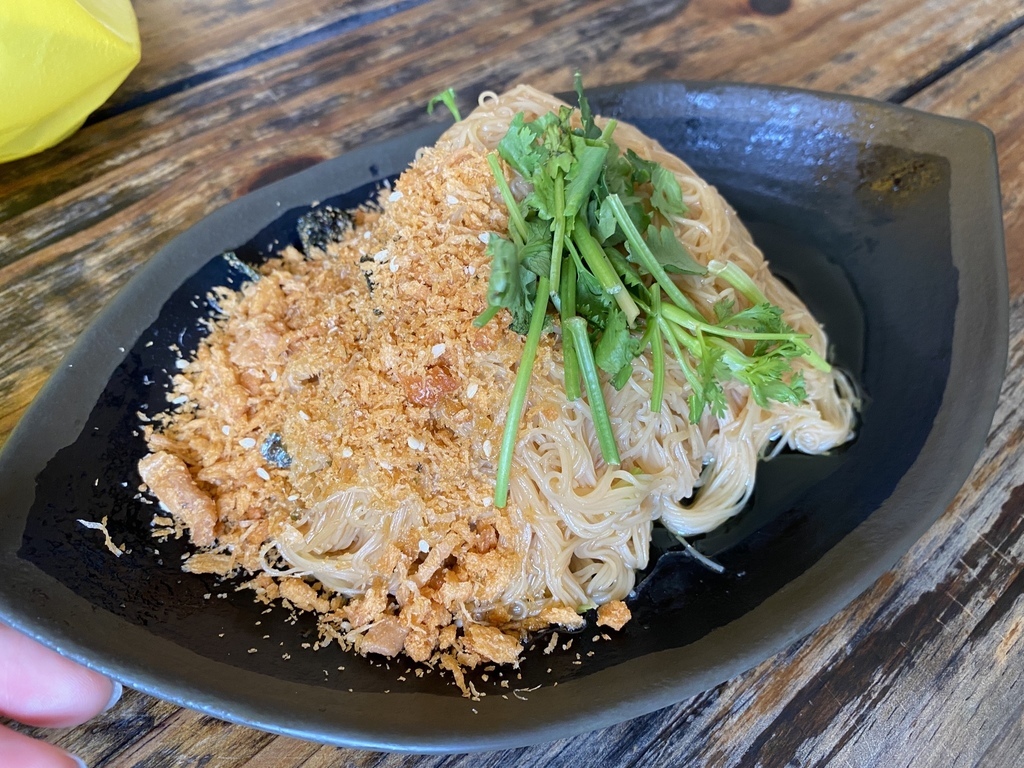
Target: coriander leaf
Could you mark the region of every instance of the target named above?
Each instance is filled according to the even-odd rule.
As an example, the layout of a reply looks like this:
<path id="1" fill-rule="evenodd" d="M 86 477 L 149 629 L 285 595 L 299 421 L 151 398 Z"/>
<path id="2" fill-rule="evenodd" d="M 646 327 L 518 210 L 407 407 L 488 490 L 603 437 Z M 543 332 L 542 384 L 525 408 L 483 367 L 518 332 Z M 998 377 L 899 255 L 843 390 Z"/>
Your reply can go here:
<path id="1" fill-rule="evenodd" d="M 526 333 L 523 329 L 528 328 L 532 304 L 525 288 L 530 278 L 537 279 L 532 273 L 525 279 L 521 272 L 518 253 L 515 244 L 505 238 L 492 233 L 488 243 L 487 253 L 491 258 L 491 271 L 488 284 L 487 297 L 488 305 L 507 308 L 512 316 L 512 328 L 518 333 Z"/>
<path id="2" fill-rule="evenodd" d="M 428 114 L 432 114 L 436 105 L 440 103 L 444 104 L 449 110 L 453 116 L 456 122 L 460 122 L 462 119 L 456 103 L 456 93 L 453 88 L 449 88 L 432 97 L 427 104 L 427 110 Z"/>
<path id="3" fill-rule="evenodd" d="M 547 112 L 524 125 L 534 132 L 537 137 L 541 139 L 542 143 L 550 152 L 560 148 L 564 149 L 559 116 L 552 112 Z"/>
<path id="4" fill-rule="evenodd" d="M 608 194 L 617 194 L 621 197 L 631 196 L 634 191 L 634 185 L 631 165 L 625 158 L 617 154 L 617 149 L 614 145 L 609 148 L 610 159 L 606 163 L 604 177 L 600 186 L 603 193 L 602 198 Z"/>
<path id="5" fill-rule="evenodd" d="M 613 237 L 617 229 L 617 222 L 610 207 L 601 205 L 598 209 L 596 220 L 596 232 L 598 240 L 603 243 Z"/>
<path id="6" fill-rule="evenodd" d="M 610 295 L 605 292 L 600 282 L 583 263 L 571 240 L 566 240 L 576 273 L 576 313 L 586 319 L 593 325 L 603 329 L 607 311 L 614 303 Z"/>
<path id="7" fill-rule="evenodd" d="M 714 304 L 713 309 L 716 319 L 720 325 L 726 325 L 726 320 L 732 315 L 735 305 L 735 300 L 724 298 Z"/>
<path id="8" fill-rule="evenodd" d="M 697 262 L 693 258 L 682 244 L 677 239 L 672 228 L 666 225 L 659 229 L 652 224 L 647 230 L 645 237 L 647 244 L 658 263 L 666 270 L 684 274 L 706 274 L 706 269 Z"/>
<path id="9" fill-rule="evenodd" d="M 719 381 L 720 367 L 723 352 L 720 348 L 703 345 L 702 352 L 695 371 L 700 385 L 695 387 L 690 399 L 690 419 L 692 423 L 697 423 L 703 413 L 705 407 L 711 410 L 713 415 L 720 418 L 726 414 L 726 403 L 723 389 Z"/>
<path id="10" fill-rule="evenodd" d="M 603 170 L 608 151 L 607 147 L 591 146 L 580 140 L 575 142 L 573 151 L 576 159 L 566 177 L 568 184 L 565 191 L 565 205 L 564 214 L 567 220 L 571 221 L 582 208 L 584 204 L 589 197 Z"/>
<path id="11" fill-rule="evenodd" d="M 497 145 L 498 154 L 524 177 L 528 179 L 532 177 L 537 168 L 546 158 L 547 151 L 537 143 L 537 135 L 533 129 L 525 123 L 525 114 L 521 112 L 515 115 L 506 134 Z"/>
<path id="12" fill-rule="evenodd" d="M 621 390 L 631 378 L 634 368 L 632 363 L 626 363 L 610 380 L 610 382 L 617 391 Z"/>
<path id="13" fill-rule="evenodd" d="M 632 181 L 636 185 L 641 185 L 650 182 L 654 171 L 657 166 L 655 162 L 643 159 L 630 148 L 625 155 L 625 159 L 631 170 Z"/>
<path id="14" fill-rule="evenodd" d="M 651 199 L 652 207 L 667 218 L 674 215 L 684 215 L 688 210 L 682 199 L 682 192 L 677 179 L 672 172 L 660 165 L 656 164 L 651 177 L 653 188 Z"/>
<path id="15" fill-rule="evenodd" d="M 596 125 L 594 121 L 589 102 L 584 93 L 581 73 L 577 70 L 574 74 L 574 86 L 577 96 L 583 130 L 583 135 L 588 138 L 596 138 L 601 135 L 601 131 Z"/>
<path id="16" fill-rule="evenodd" d="M 737 378 L 748 385 L 755 400 L 762 407 L 770 407 L 769 400 L 798 404 L 806 398 L 802 374 L 795 374 L 788 385 L 782 378 L 791 371 L 788 359 L 779 355 L 772 355 L 752 359 L 748 366 L 734 372 Z"/>
<path id="17" fill-rule="evenodd" d="M 802 372 L 797 372 L 788 384 L 782 380 L 772 380 L 751 388 L 752 394 L 760 405 L 766 406 L 768 401 L 772 401 L 794 405 L 798 405 L 806 399 L 806 392 L 803 379 Z"/>
<path id="18" fill-rule="evenodd" d="M 650 217 L 644 210 L 639 198 L 631 195 L 623 197 L 614 195 L 620 202 L 627 216 L 639 233 L 645 232 L 650 224 Z M 613 196 L 609 196 L 602 200 L 596 219 L 598 223 L 607 217 L 615 218 L 613 207 L 608 201 Z M 627 240 L 620 224 L 614 232 L 602 241 L 604 245 L 617 245 Z M 631 251 L 628 259 L 636 263 Z M 608 227 L 606 222 L 603 226 Z"/>
<path id="19" fill-rule="evenodd" d="M 631 365 L 633 359 L 640 353 L 639 342 L 630 332 L 625 314 L 618 307 L 613 305 L 608 312 L 604 330 L 596 346 L 594 355 L 597 366 L 610 375 L 616 376 L 624 366 Z"/>
<path id="20" fill-rule="evenodd" d="M 742 328 L 763 333 L 793 333 L 792 329 L 782 321 L 782 311 L 780 307 L 767 302 L 752 306 L 742 311 L 719 318 L 719 325 L 727 327 Z"/>
<path id="21" fill-rule="evenodd" d="M 555 191 L 556 179 L 544 172 L 538 172 L 533 177 L 533 189 L 524 201 L 527 207 L 533 207 L 540 218 L 550 221 L 555 218 L 556 212 Z"/>
<path id="22" fill-rule="evenodd" d="M 573 154 L 569 151 L 560 151 L 551 155 L 545 166 L 545 170 L 548 175 L 553 178 L 560 173 L 564 175 L 571 169 L 574 158 Z"/>
<path id="23" fill-rule="evenodd" d="M 549 275 L 551 258 L 552 238 L 549 223 L 538 219 L 534 219 L 528 222 L 528 234 L 527 241 L 518 254 L 520 266 L 538 276 Z"/>
<path id="24" fill-rule="evenodd" d="M 704 353 L 697 368 L 697 373 L 704 386 L 704 395 L 714 415 L 720 417 L 725 414 L 726 406 L 724 392 L 720 383 L 720 365 L 723 354 L 722 350 L 718 348 L 707 348 Z"/>

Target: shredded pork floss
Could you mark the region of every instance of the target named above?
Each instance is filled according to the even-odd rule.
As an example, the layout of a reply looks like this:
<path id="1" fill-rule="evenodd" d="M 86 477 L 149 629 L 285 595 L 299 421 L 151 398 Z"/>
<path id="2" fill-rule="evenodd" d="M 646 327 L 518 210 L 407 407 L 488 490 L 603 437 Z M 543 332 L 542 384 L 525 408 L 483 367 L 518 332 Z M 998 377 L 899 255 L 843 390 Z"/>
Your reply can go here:
<path id="1" fill-rule="evenodd" d="M 262 269 L 262 277 L 237 295 L 224 292 L 219 299 L 225 315 L 175 383 L 190 405 L 148 437 L 152 453 L 140 466 L 144 479 L 160 500 L 192 499 L 197 511 L 175 517 L 189 526 L 196 544 L 209 544 L 211 527 L 218 545 L 192 558 L 192 568 L 207 570 L 213 556 L 226 573 L 238 570 L 260 573 L 250 584 L 266 601 L 282 597 L 298 609 L 319 612 L 322 632 L 360 651 L 430 661 L 447 654 L 460 666 L 518 661 L 522 631 L 556 622 L 579 625 L 576 609 L 535 594 L 538 605 L 527 605 L 518 587 L 526 578 L 530 532 L 519 509 L 494 509 L 491 498 L 505 401 L 512 385 L 523 341 L 497 322 L 478 329 L 471 322 L 486 306 L 487 232 L 504 230 L 508 223 L 483 152 L 465 147 L 456 151 L 426 150 L 383 199 L 384 211 L 360 210 L 346 240 L 308 258 L 292 248 Z M 269 465 L 259 449 L 274 434 L 288 457 L 288 467 Z M 151 470 L 170 465 L 174 473 Z"/>

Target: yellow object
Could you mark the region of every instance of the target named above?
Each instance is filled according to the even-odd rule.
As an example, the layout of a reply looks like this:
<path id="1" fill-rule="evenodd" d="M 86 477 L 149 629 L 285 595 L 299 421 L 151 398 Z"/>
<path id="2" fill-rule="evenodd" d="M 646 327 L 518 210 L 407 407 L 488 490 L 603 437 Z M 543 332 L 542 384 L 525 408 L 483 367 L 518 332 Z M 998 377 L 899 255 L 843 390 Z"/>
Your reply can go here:
<path id="1" fill-rule="evenodd" d="M 0 163 L 36 153 L 59 142 L 77 130 L 88 116 L 110 96 L 139 61 L 141 48 L 136 18 L 129 0 L 0 0 Z"/>

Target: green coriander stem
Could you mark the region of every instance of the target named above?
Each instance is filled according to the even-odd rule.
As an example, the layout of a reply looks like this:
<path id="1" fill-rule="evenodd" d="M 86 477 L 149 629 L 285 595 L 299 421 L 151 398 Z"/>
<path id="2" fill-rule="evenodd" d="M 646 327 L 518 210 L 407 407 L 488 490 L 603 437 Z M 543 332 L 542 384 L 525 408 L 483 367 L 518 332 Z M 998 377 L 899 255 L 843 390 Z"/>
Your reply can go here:
<path id="1" fill-rule="evenodd" d="M 599 140 L 605 142 L 609 142 L 614 131 L 617 126 L 617 121 L 614 119 L 608 119 L 603 130 L 602 131 Z"/>
<path id="2" fill-rule="evenodd" d="M 714 275 L 720 277 L 741 293 L 748 301 L 755 305 L 770 303 L 763 293 L 749 276 L 737 265 L 730 262 L 724 262 L 717 260 L 711 260 L 708 265 L 708 271 Z"/>
<path id="3" fill-rule="evenodd" d="M 750 302 L 755 305 L 770 303 L 751 278 L 736 264 L 712 260 L 708 266 L 709 272 L 725 280 L 743 295 Z M 831 366 L 807 344 L 802 344 L 803 349 L 802 356 L 812 367 L 824 372 L 831 372 Z M 788 337 L 795 341 L 805 339 L 809 336 L 795 333 Z M 737 333 L 731 333 L 736 338 L 761 338 L 750 335 L 742 336 Z"/>
<path id="4" fill-rule="evenodd" d="M 632 327 L 641 312 L 626 289 L 601 247 L 591 234 L 581 214 L 574 221 L 572 237 L 584 260 L 602 286 L 606 293 L 613 296 L 626 316 L 628 325 Z"/>
<path id="5" fill-rule="evenodd" d="M 501 309 L 501 305 L 489 305 L 487 309 L 476 318 L 473 320 L 473 325 L 478 328 L 483 328 L 497 313 Z"/>
<path id="6" fill-rule="evenodd" d="M 662 316 L 658 316 L 657 321 L 662 334 L 667 341 L 681 367 L 685 377 L 690 384 L 694 392 L 700 391 L 702 386 L 694 370 L 686 360 L 679 345 L 681 338 L 684 334 L 680 331 L 678 336 L 672 327 Z M 691 413 L 691 420 L 695 423 L 696 421 Z"/>
<path id="7" fill-rule="evenodd" d="M 684 295 L 658 262 L 630 218 L 618 195 L 612 194 L 606 198 L 605 203 L 611 206 L 612 211 L 629 244 L 631 254 L 639 260 L 643 266 L 663 289 L 670 300 L 680 308 L 692 314 L 696 317 L 702 317 L 690 300 Z"/>
<path id="8" fill-rule="evenodd" d="M 521 418 L 524 410 L 533 368 L 547 310 L 547 302 L 545 298 L 549 293 L 549 277 L 543 276 L 538 279 L 537 292 L 527 336 L 516 377 L 506 417 L 496 473 L 494 500 L 494 507 L 501 508 L 506 506 L 512 461 Z"/>
<path id="9" fill-rule="evenodd" d="M 659 323 L 648 317 L 649 327 L 651 333 L 652 367 L 653 380 L 652 385 L 650 410 L 655 413 L 660 413 L 663 399 L 665 379 L 665 355 L 664 344 Z M 652 288 L 652 307 L 655 317 L 659 317 L 662 309 L 660 287 L 656 283 Z"/>
<path id="10" fill-rule="evenodd" d="M 574 177 L 569 183 L 565 191 L 565 201 L 564 210 L 567 217 L 575 217 L 577 213 L 584 209 L 585 204 L 604 169 L 608 151 L 608 146 L 583 146 L 582 150 L 576 151 L 577 165 L 574 170 Z"/>
<path id="11" fill-rule="evenodd" d="M 820 371 L 827 373 L 832 370 L 832 366 L 811 348 L 805 344 L 806 348 L 802 356 L 810 365 Z"/>
<path id="12" fill-rule="evenodd" d="M 589 339 L 587 335 L 586 320 L 578 316 L 566 319 L 563 330 L 567 329 L 573 340 L 575 346 L 583 380 L 586 386 L 587 395 L 595 430 L 604 460 L 608 465 L 619 465 L 621 462 L 611 425 Z"/>
<path id="13" fill-rule="evenodd" d="M 738 339 L 775 341 L 797 340 L 809 338 L 808 334 L 799 334 L 794 332 L 782 333 L 773 333 L 753 332 L 724 328 L 701 321 L 695 320 L 689 313 L 682 311 L 677 307 L 671 306 L 664 306 L 662 312 L 664 317 L 668 320 L 692 331 L 696 330 L 713 335 Z"/>
<path id="14" fill-rule="evenodd" d="M 518 204 L 513 195 L 505 177 L 497 154 L 492 152 L 486 157 L 498 187 L 509 213 L 510 230 L 513 235 L 518 237 L 519 246 L 526 242 L 528 232 L 526 223 Z"/>
<path id="15" fill-rule="evenodd" d="M 554 186 L 554 226 L 551 257 L 550 280 L 550 290 L 553 296 L 560 296 L 560 284 L 565 231 L 564 202 L 564 181 L 560 172 L 555 179 Z"/>
<path id="16" fill-rule="evenodd" d="M 563 273 L 563 279 L 560 291 L 560 304 L 559 308 L 563 331 L 562 338 L 564 387 L 567 399 L 571 401 L 581 398 L 581 391 L 579 365 L 572 336 L 565 331 L 565 321 L 576 316 L 576 287 L 577 275 L 575 261 L 568 256 L 562 269 Z"/>

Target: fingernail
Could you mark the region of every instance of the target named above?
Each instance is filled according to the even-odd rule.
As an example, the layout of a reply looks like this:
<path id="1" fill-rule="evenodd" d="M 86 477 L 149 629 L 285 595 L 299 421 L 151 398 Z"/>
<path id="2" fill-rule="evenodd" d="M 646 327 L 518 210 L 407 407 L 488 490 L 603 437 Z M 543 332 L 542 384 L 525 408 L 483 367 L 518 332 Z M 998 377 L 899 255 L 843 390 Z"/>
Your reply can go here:
<path id="1" fill-rule="evenodd" d="M 106 712 L 112 709 L 118 702 L 122 696 L 123 692 L 123 687 L 120 682 L 114 681 L 113 684 L 113 689 L 111 697 L 102 712 Z"/>
<path id="2" fill-rule="evenodd" d="M 74 761 L 76 765 L 80 768 L 88 768 L 88 767 L 84 760 L 78 756 L 67 753 L 69 758 Z"/>

